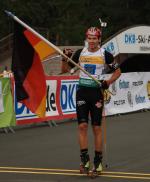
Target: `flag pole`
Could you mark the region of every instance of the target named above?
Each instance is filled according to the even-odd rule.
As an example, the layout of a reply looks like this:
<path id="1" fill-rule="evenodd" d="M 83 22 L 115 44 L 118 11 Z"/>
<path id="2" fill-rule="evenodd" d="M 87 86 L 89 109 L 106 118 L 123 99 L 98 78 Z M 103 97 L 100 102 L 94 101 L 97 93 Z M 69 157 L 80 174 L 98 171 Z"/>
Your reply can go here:
<path id="1" fill-rule="evenodd" d="M 50 42 L 45 38 L 29 26 L 18 18 L 18 17 L 13 14 L 12 12 L 5 10 L 5 12 L 8 16 L 12 18 L 19 23 L 24 27 L 30 31 L 34 34 L 39 38 L 41 39 L 50 46 L 54 49 L 60 54 L 67 59 L 67 61 L 71 62 L 71 63 L 77 67 L 92 79 L 100 86 L 101 86 L 101 83 L 94 77 L 88 72 L 82 68 L 79 64 L 76 63 L 70 58 L 63 53 L 63 51 L 62 51 L 56 46 Z"/>

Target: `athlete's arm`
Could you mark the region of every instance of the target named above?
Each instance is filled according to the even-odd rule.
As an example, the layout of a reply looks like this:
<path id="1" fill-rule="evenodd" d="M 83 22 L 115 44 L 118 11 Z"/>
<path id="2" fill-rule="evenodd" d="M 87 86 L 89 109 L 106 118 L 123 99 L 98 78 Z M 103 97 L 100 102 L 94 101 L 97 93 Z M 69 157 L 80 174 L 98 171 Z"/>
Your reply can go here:
<path id="1" fill-rule="evenodd" d="M 83 49 L 78 49 L 74 54 L 72 58 L 72 59 L 75 63 L 79 63 L 79 60 L 80 54 L 82 50 Z M 70 74 L 74 74 L 79 68 L 74 65 L 70 62 L 68 63 L 71 68 L 70 73 Z"/>
<path id="2" fill-rule="evenodd" d="M 107 80 L 105 81 L 107 82 L 108 86 L 118 79 L 120 77 L 121 73 L 121 71 L 119 67 L 118 69 L 117 69 L 113 72 L 111 77 Z"/>
<path id="3" fill-rule="evenodd" d="M 109 68 L 109 69 L 108 73 L 112 73 L 111 77 L 107 80 L 106 80 L 102 83 L 102 87 L 105 89 L 107 89 L 109 86 L 111 84 L 119 78 L 121 74 L 121 69 L 120 71 L 119 65 L 116 59 L 114 59 L 113 55 L 110 53 L 106 51 L 105 54 L 105 59 L 107 64 Z"/>
<path id="4" fill-rule="evenodd" d="M 64 73 L 66 73 L 70 71 L 70 66 L 68 65 L 67 58 L 63 57 L 61 61 L 61 74 Z M 68 49 L 64 49 L 63 52 L 67 57 L 71 58 L 71 57 L 73 53 L 73 51 L 72 50 L 67 48 Z"/>

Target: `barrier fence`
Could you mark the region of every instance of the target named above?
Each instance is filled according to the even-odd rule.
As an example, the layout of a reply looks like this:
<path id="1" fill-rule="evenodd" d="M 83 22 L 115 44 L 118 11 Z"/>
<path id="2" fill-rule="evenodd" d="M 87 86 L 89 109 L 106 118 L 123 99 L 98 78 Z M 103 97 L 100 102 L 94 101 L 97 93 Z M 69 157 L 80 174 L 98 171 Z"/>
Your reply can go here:
<path id="1" fill-rule="evenodd" d="M 76 101 L 75 99 L 76 95 L 76 91 L 78 88 L 78 76 L 46 76 L 47 89 L 46 110 L 46 115 L 44 118 L 40 118 L 30 111 L 22 104 L 17 102 L 15 94 L 13 94 L 14 104 L 12 106 L 13 101 L 10 97 L 11 94 L 10 89 L 10 82 L 9 78 L 1 78 L 0 81 L 0 127 L 6 127 L 15 125 L 15 121 L 14 116 L 16 116 L 16 125 L 19 125 L 32 123 L 43 122 L 53 120 L 62 120 L 68 118 L 76 118 Z M 136 111 L 143 109 L 150 109 L 150 72 L 136 72 L 134 73 L 123 73 L 118 80 L 111 85 L 109 89 L 113 94 L 108 93 L 106 97 L 105 104 L 105 112 L 106 116 L 125 113 Z M 4 90 L 9 84 L 9 94 Z M 109 76 L 111 75 L 104 75 L 104 79 Z M 13 116 L 13 110 L 15 110 L 15 114 Z"/>
<path id="2" fill-rule="evenodd" d="M 10 78 L 0 78 L 0 128 L 3 128 L 11 126 L 15 126 L 16 124 L 15 111 L 14 113 L 13 99 L 11 91 L 11 82 Z"/>
<path id="3" fill-rule="evenodd" d="M 60 120 L 68 118 L 75 118 L 76 116 L 75 110 L 76 108 L 75 99 L 75 95 L 78 83 L 78 76 L 49 76 L 47 77 L 46 78 L 47 90 L 46 109 L 46 117 L 42 118 L 39 118 L 25 107 L 23 104 L 19 103 L 16 102 L 16 98 L 14 104 L 16 115 L 17 124 L 19 125 L 21 124 L 25 124 L 29 123 L 46 121 L 53 120 Z"/>

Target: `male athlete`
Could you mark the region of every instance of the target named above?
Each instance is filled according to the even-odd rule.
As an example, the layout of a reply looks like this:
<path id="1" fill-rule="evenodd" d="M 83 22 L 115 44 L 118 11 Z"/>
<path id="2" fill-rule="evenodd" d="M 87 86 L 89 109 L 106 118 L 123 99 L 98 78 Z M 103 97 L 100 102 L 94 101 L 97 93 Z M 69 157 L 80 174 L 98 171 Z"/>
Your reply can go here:
<path id="1" fill-rule="evenodd" d="M 84 72 L 80 71 L 79 76 L 79 87 L 76 94 L 76 107 L 78 123 L 78 134 L 80 149 L 81 164 L 80 165 L 80 172 L 88 172 L 90 168 L 90 158 L 88 152 L 88 129 L 89 113 L 91 118 L 91 124 L 94 136 L 94 150 L 95 154 L 93 164 L 93 171 L 99 174 L 102 170 L 102 130 L 101 126 L 102 122 L 102 114 L 104 102 L 103 93 L 104 90 L 109 88 L 109 85 L 113 83 L 114 81 L 118 79 L 121 74 L 121 72 L 114 60 L 111 54 L 100 47 L 101 37 L 101 30 L 96 27 L 91 27 L 86 31 L 86 36 L 87 46 L 81 50 L 77 50 L 72 59 L 73 61 L 78 62 L 80 66 L 88 72 L 94 77 L 102 84 L 98 84 L 92 79 L 87 75 Z M 105 73 L 105 69 L 112 73 L 109 79 L 103 81 L 103 74 Z M 76 67 L 71 69 L 71 73 L 74 73 L 76 71 Z"/>

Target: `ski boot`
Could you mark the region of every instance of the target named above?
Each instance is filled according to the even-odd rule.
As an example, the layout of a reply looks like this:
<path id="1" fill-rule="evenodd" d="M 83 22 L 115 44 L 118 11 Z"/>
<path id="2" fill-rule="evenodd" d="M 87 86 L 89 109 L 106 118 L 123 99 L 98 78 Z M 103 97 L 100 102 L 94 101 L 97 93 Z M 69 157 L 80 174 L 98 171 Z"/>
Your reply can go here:
<path id="1" fill-rule="evenodd" d="M 93 178 L 94 178 L 100 175 L 103 169 L 102 165 L 102 161 L 101 158 L 94 158 L 94 165 L 90 175 L 92 179 Z"/>
<path id="2" fill-rule="evenodd" d="M 80 168 L 80 174 L 85 174 L 89 175 L 90 165 L 90 159 L 88 154 L 84 155 L 80 155 L 81 159 Z"/>

